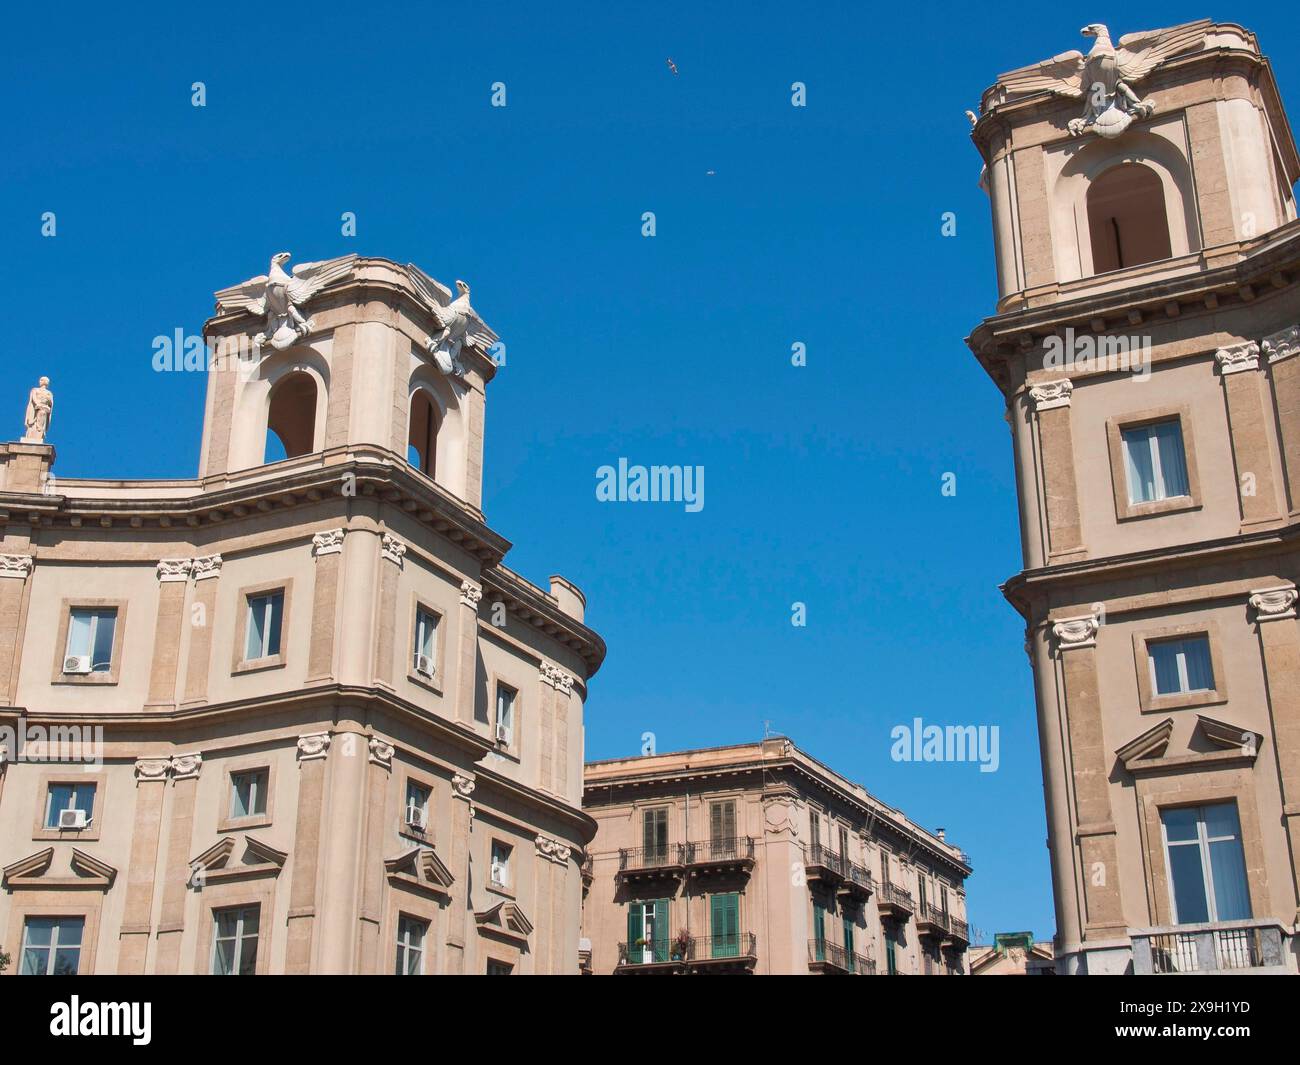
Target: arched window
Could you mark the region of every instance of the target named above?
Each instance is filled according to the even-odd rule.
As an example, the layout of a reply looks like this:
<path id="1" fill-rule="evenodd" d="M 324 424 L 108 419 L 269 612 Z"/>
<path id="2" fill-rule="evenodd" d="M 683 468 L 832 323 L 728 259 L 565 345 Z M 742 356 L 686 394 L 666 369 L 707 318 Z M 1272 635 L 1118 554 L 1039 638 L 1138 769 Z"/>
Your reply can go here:
<path id="1" fill-rule="evenodd" d="M 435 477 L 436 445 L 439 420 L 437 409 L 430 395 L 423 388 L 417 388 L 411 397 L 407 457 L 410 464 L 431 478 Z"/>
<path id="2" fill-rule="evenodd" d="M 295 372 L 285 377 L 276 384 L 270 393 L 264 461 L 268 463 L 309 454 L 314 451 L 317 398 L 317 385 L 312 376 L 304 372 Z"/>
<path id="3" fill-rule="evenodd" d="M 1105 171 L 1090 186 L 1087 193 L 1087 208 L 1094 274 L 1169 258 L 1173 255 L 1163 187 L 1159 176 L 1149 167 L 1134 163 L 1125 163 Z"/>

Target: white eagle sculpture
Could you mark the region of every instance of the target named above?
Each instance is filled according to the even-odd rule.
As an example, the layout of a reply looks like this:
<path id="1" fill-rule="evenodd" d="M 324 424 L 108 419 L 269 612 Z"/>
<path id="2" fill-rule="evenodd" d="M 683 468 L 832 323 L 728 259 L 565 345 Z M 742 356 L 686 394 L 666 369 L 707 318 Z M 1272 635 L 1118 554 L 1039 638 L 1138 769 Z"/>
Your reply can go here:
<path id="1" fill-rule="evenodd" d="M 446 300 L 451 293 L 413 264 L 407 264 L 407 271 L 412 283 L 439 326 L 438 332 L 427 339 L 426 347 L 439 371 L 446 376 L 463 377 L 465 370 L 460 358 L 462 350 L 466 347 L 486 353 L 496 338 L 470 305 L 470 286 L 460 279 L 455 282 L 458 295 L 454 300 Z"/>
<path id="2" fill-rule="evenodd" d="M 1085 100 L 1084 112 L 1068 123 L 1069 132 L 1076 137 L 1092 132 L 1108 139 L 1120 136 L 1137 117 L 1147 117 L 1156 109 L 1152 98 L 1140 99 L 1132 87 L 1170 57 L 1201 49 L 1211 23 L 1208 19 L 1169 28 L 1126 34 L 1115 47 L 1104 24 L 1093 22 L 1080 31 L 1095 42 L 1086 57 L 1076 49 L 1001 76 L 998 83 L 1008 98 L 1046 92 Z"/>
<path id="3" fill-rule="evenodd" d="M 268 342 L 278 350 L 287 348 L 307 336 L 311 330 L 311 323 L 302 310 L 315 295 L 328 285 L 349 274 L 357 257 L 353 254 L 334 259 L 300 264 L 294 267 L 290 275 L 283 266 L 292 256 L 287 252 L 279 252 L 272 257 L 268 274 L 216 293 L 218 313 L 241 309 L 265 318 L 265 329 L 253 339 L 258 346 Z"/>

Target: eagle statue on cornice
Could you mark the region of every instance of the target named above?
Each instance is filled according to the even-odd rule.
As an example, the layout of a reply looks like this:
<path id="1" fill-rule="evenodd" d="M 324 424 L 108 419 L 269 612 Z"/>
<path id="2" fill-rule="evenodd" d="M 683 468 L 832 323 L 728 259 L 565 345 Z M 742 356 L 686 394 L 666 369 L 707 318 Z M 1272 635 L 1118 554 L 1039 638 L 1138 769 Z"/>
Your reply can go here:
<path id="1" fill-rule="evenodd" d="M 435 335 L 429 337 L 425 345 L 439 371 L 446 376 L 463 377 L 465 370 L 460 358 L 463 348 L 476 349 L 486 354 L 496 338 L 470 305 L 470 286 L 460 279 L 455 282 L 458 294 L 454 300 L 448 300 L 450 292 L 414 264 L 407 264 L 407 272 L 413 286 L 434 318 L 439 328 Z"/>
<path id="2" fill-rule="evenodd" d="M 1136 118 L 1149 116 L 1156 109 L 1152 98 L 1140 99 L 1132 87 L 1170 57 L 1201 49 L 1211 23 L 1208 19 L 1169 28 L 1127 34 L 1119 39 L 1118 48 L 1113 44 L 1107 27 L 1099 22 L 1086 25 L 1080 32 L 1095 41 L 1086 57 L 1076 49 L 1001 76 L 998 83 L 1007 98 L 1046 92 L 1085 100 L 1084 112 L 1067 124 L 1071 134 L 1078 137 L 1092 131 L 1107 139 L 1120 136 Z"/>
<path id="3" fill-rule="evenodd" d="M 265 328 L 253 340 L 259 346 L 268 342 L 279 351 L 308 336 L 312 324 L 301 309 L 323 288 L 349 274 L 357 258 L 355 254 L 328 260 L 300 264 L 292 268 L 292 274 L 285 271 L 284 266 L 292 256 L 287 251 L 273 254 L 268 273 L 216 294 L 218 313 L 235 310 L 246 310 L 257 316 L 265 318 Z"/>

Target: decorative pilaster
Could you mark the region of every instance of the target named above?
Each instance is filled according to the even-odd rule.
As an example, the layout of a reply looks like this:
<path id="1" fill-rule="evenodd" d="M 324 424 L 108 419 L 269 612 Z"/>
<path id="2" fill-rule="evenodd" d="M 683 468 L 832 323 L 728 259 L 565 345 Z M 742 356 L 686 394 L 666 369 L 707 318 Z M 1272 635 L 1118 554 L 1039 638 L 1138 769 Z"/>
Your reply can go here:
<path id="1" fill-rule="evenodd" d="M 1265 338 L 1261 346 L 1268 359 L 1268 373 L 1271 381 L 1283 460 L 1284 473 L 1291 514 L 1300 513 L 1300 358 L 1295 357 L 1300 351 L 1300 325 L 1293 325 Z"/>
<path id="2" fill-rule="evenodd" d="M 23 554 L 0 554 L 0 698 L 7 706 L 15 702 L 20 645 L 20 640 L 27 603 L 27 579 L 33 573 L 34 556 Z"/>
<path id="3" fill-rule="evenodd" d="M 387 953 L 381 949 L 381 936 L 385 882 L 384 868 L 387 807 L 386 801 L 395 749 L 394 745 L 382 737 L 371 735 L 368 739 L 368 765 L 366 771 L 365 835 L 362 844 L 363 859 L 361 868 L 360 933 L 358 972 L 379 974 L 386 971 Z"/>
<path id="4" fill-rule="evenodd" d="M 1292 920 L 1300 920 L 1300 625 L 1296 621 L 1297 588 L 1293 583 L 1252 591 L 1248 600 L 1261 643 L 1283 807 L 1283 820 L 1288 834 L 1292 897 L 1290 901 L 1297 908 Z"/>
<path id="5" fill-rule="evenodd" d="M 165 879 L 157 938 L 156 973 L 162 975 L 176 975 L 179 971 L 181 941 L 183 937 L 186 896 L 191 876 L 189 860 L 194 833 L 193 828 L 197 784 L 202 766 L 202 755 L 197 752 L 172 756 L 169 765 L 172 781 L 172 797 Z"/>
<path id="6" fill-rule="evenodd" d="M 145 709 L 169 709 L 175 706 L 178 668 L 185 610 L 185 602 L 193 560 L 189 558 L 159 560 L 156 567 L 159 584 L 159 593 L 149 691 Z"/>
<path id="7" fill-rule="evenodd" d="M 333 680 L 334 648 L 338 629 L 337 606 L 340 564 L 346 529 L 338 528 L 315 533 L 313 537 L 312 551 L 315 561 L 311 632 L 308 651 L 307 679 L 308 683 Z"/>
<path id="8" fill-rule="evenodd" d="M 136 793 L 132 822 L 131 848 L 121 928 L 117 972 L 126 975 L 144 974 L 152 924 L 151 918 L 166 782 L 171 766 L 169 757 L 139 758 L 135 764 Z"/>
<path id="9" fill-rule="evenodd" d="M 389 533 L 383 533 L 381 547 L 381 555 L 383 559 L 393 563 L 400 569 L 404 566 L 404 557 L 407 551 L 407 546 L 397 538 Z"/>
<path id="10" fill-rule="evenodd" d="M 470 850 L 473 821 L 473 807 L 472 798 L 477 782 L 467 774 L 455 773 L 451 780 L 453 800 L 451 814 L 451 859 L 457 882 L 452 885 L 453 898 L 448 910 L 448 973 L 457 975 L 463 971 L 466 940 L 466 915 L 471 904 L 467 894 L 471 882 L 470 869 Z"/>
<path id="11" fill-rule="evenodd" d="M 1075 839 L 1084 893 L 1084 941 L 1124 936 L 1126 926 L 1122 907 L 1116 835 L 1109 790 L 1109 757 L 1105 749 L 1096 662 L 1096 640 L 1100 627 L 1100 616 L 1093 614 L 1060 619 L 1052 624 L 1069 742 L 1068 754 L 1074 787 L 1075 817 Z"/>
<path id="12" fill-rule="evenodd" d="M 380 566 L 379 579 L 379 610 L 377 620 L 375 656 L 375 679 L 378 684 L 390 690 L 395 688 L 395 660 L 397 656 L 399 610 L 397 602 L 399 579 L 404 563 L 406 545 L 400 543 L 386 533 L 381 542 L 381 556 L 394 565 Z"/>
<path id="13" fill-rule="evenodd" d="M 460 586 L 460 601 L 461 605 L 456 662 L 456 688 L 455 711 L 457 721 L 468 724 L 473 722 L 475 693 L 474 684 L 477 668 L 478 607 L 482 597 L 482 586 L 465 577 Z"/>
<path id="14" fill-rule="evenodd" d="M 1215 357 L 1222 378 L 1237 479 L 1237 492 L 1241 509 L 1243 530 L 1255 525 L 1277 521 L 1279 517 L 1270 441 L 1260 377 L 1255 371 L 1259 368 L 1260 345 L 1251 340 L 1219 349 Z"/>
<path id="15" fill-rule="evenodd" d="M 573 678 L 553 664 L 544 661 L 539 669 L 543 684 L 551 688 L 554 694 L 549 696 L 543 691 L 543 738 L 542 742 L 543 786 L 563 797 L 568 792 L 568 710 L 573 687 Z"/>
<path id="16" fill-rule="evenodd" d="M 316 888 L 321 845 L 325 768 L 331 741 L 330 733 L 315 733 L 299 736 L 297 743 L 299 779 L 288 918 L 286 932 L 286 974 L 306 974 L 311 972 L 316 906 Z"/>
<path id="17" fill-rule="evenodd" d="M 208 680 L 212 654 L 212 643 L 218 585 L 222 564 L 221 555 L 213 555 L 192 559 L 191 574 L 195 584 L 191 614 L 189 651 L 183 701 L 187 705 L 206 701 Z"/>
<path id="18" fill-rule="evenodd" d="M 1046 513 L 1049 563 L 1068 561 L 1083 557 L 1084 551 L 1076 478 L 1070 412 L 1073 384 L 1068 378 L 1035 385 L 1029 389 L 1029 400 L 1037 420 L 1039 449 L 1038 460 L 1041 472 Z"/>

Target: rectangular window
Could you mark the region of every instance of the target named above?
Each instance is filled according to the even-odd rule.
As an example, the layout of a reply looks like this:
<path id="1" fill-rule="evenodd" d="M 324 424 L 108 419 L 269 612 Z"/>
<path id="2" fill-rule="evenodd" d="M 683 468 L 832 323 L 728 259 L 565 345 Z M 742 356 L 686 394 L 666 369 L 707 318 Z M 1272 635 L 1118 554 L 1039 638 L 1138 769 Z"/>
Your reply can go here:
<path id="1" fill-rule="evenodd" d="M 881 874 L 882 884 L 888 884 L 891 882 L 890 871 L 890 857 L 889 852 L 882 847 L 880 854 L 881 856 Z"/>
<path id="2" fill-rule="evenodd" d="M 433 677 L 435 670 L 436 658 L 435 654 L 438 617 L 422 606 L 417 608 L 414 638 L 414 660 L 413 667 L 416 672 L 426 677 Z"/>
<path id="3" fill-rule="evenodd" d="M 75 608 L 71 610 L 63 673 L 70 674 L 106 673 L 111 671 L 114 640 L 118 613 L 116 608 Z"/>
<path id="4" fill-rule="evenodd" d="M 647 964 L 670 961 L 669 928 L 669 899 L 633 902 L 629 905 L 627 955 L 630 964 Z"/>
<path id="5" fill-rule="evenodd" d="M 22 953 L 21 974 L 26 975 L 74 975 L 78 973 L 84 926 L 84 917 L 30 917 L 25 920 Z"/>
<path id="6" fill-rule="evenodd" d="M 402 914 L 398 923 L 396 962 L 395 975 L 419 975 L 424 973 L 424 945 L 427 931 L 429 926 L 427 922 Z"/>
<path id="7" fill-rule="evenodd" d="M 665 807 L 643 811 L 643 846 L 647 861 L 653 860 L 666 861 L 668 852 L 668 811 Z"/>
<path id="8" fill-rule="evenodd" d="M 1238 814 L 1235 802 L 1164 810 L 1161 815 L 1175 924 L 1246 920 L 1252 917 Z"/>
<path id="9" fill-rule="evenodd" d="M 711 857 L 718 858 L 734 856 L 735 850 L 736 826 L 736 805 L 734 800 L 729 800 L 710 803 L 710 829 Z"/>
<path id="10" fill-rule="evenodd" d="M 431 788 L 409 779 L 406 786 L 404 824 L 409 828 L 422 832 L 427 830 L 429 823 L 429 806 L 431 795 Z"/>
<path id="11" fill-rule="evenodd" d="M 848 915 L 843 915 L 842 920 L 843 944 L 846 955 L 847 966 L 851 970 L 855 968 L 855 940 L 854 935 L 855 931 L 853 921 Z"/>
<path id="12" fill-rule="evenodd" d="M 92 783 L 51 783 L 48 790 L 44 825 L 45 829 L 75 828 L 84 827 L 90 823 L 93 815 L 96 786 Z M 75 811 L 80 811 L 84 816 L 80 819 L 75 817 Z M 82 824 L 75 824 L 78 819 Z"/>
<path id="13" fill-rule="evenodd" d="M 1187 466 L 1180 420 L 1176 418 L 1143 426 L 1121 430 L 1130 505 L 1190 495 Z"/>
<path id="14" fill-rule="evenodd" d="M 248 615 L 245 660 L 250 661 L 279 656 L 281 648 L 281 630 L 284 601 L 284 590 L 278 590 L 273 592 L 249 596 L 247 600 Z"/>
<path id="15" fill-rule="evenodd" d="M 496 738 L 498 743 L 508 746 L 512 743 L 514 723 L 514 708 L 517 694 L 515 690 L 506 685 L 498 683 L 496 691 Z"/>
<path id="16" fill-rule="evenodd" d="M 926 915 L 927 895 L 927 882 L 925 876 L 918 873 L 918 917 L 922 917 Z"/>
<path id="17" fill-rule="evenodd" d="M 1157 695 L 1177 694 L 1213 690 L 1215 686 L 1208 637 L 1202 635 L 1172 640 L 1152 641 L 1147 644 L 1152 684 Z"/>
<path id="18" fill-rule="evenodd" d="M 809 816 L 810 818 L 810 844 L 815 848 L 819 845 L 820 839 L 820 819 L 819 814 L 815 811 L 810 810 Z"/>
<path id="19" fill-rule="evenodd" d="M 888 928 L 883 928 L 882 934 L 886 958 L 886 971 L 889 976 L 898 974 L 897 945 L 895 938 Z"/>
<path id="20" fill-rule="evenodd" d="M 492 885 L 503 888 L 508 888 L 510 881 L 510 860 L 512 848 L 508 845 L 498 841 L 493 841 L 491 847 L 490 876 Z"/>
<path id="21" fill-rule="evenodd" d="M 212 963 L 212 975 L 255 975 L 260 917 L 260 906 L 253 905 L 215 910 L 213 914 L 214 928 L 214 939 Z"/>
<path id="22" fill-rule="evenodd" d="M 849 834 L 848 829 L 844 826 L 840 826 L 838 830 L 839 851 L 840 855 L 847 859 L 849 855 Z"/>
<path id="23" fill-rule="evenodd" d="M 486 975 L 511 975 L 514 967 L 508 963 L 493 959 L 488 959 L 486 966 Z"/>
<path id="24" fill-rule="evenodd" d="M 231 794 L 230 815 L 232 819 L 265 815 L 270 769 L 262 768 L 253 770 L 231 773 Z"/>
<path id="25" fill-rule="evenodd" d="M 815 956 L 816 961 L 825 961 L 826 927 L 825 929 L 826 908 L 820 900 L 813 899 L 813 928 Z"/>
<path id="26" fill-rule="evenodd" d="M 739 893 L 726 893 L 711 895 L 710 906 L 711 955 L 713 958 L 736 957 L 740 954 L 739 912 Z"/>

